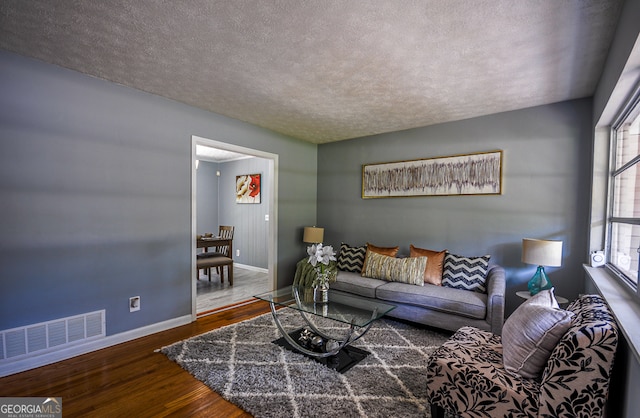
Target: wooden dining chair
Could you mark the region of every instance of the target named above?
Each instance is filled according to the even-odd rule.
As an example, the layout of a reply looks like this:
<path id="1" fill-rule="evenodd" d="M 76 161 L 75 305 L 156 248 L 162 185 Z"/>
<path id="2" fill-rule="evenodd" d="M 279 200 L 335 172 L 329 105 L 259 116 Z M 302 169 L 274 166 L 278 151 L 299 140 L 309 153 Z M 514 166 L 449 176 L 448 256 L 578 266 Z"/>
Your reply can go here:
<path id="1" fill-rule="evenodd" d="M 219 226 L 219 231 L 218 236 L 222 238 L 229 239 L 233 239 L 234 233 L 234 226 L 223 226 Z M 216 247 L 214 252 L 218 255 L 222 255 L 227 257 L 232 258 L 233 254 L 230 254 L 230 247 L 227 245 L 221 246 Z"/>
<path id="2" fill-rule="evenodd" d="M 204 250 L 206 251 L 197 255 L 197 259 L 201 259 L 215 257 L 226 257 L 231 259 L 234 257 L 231 253 L 231 247 L 227 245 L 222 246 L 216 246 L 210 251 Z M 233 239 L 234 233 L 234 226 L 226 226 L 220 225 L 219 228 L 218 236 L 222 238 L 229 239 Z M 217 274 L 222 275 L 221 266 L 215 266 Z M 210 270 L 207 270 L 208 275 L 210 281 Z"/>
<path id="3" fill-rule="evenodd" d="M 227 269 L 229 284 L 231 287 L 233 284 L 233 262 L 232 258 L 227 257 L 220 255 L 215 256 L 204 258 L 200 258 L 196 260 L 197 265 L 197 269 L 203 269 L 207 270 L 208 280 L 211 281 L 211 268 L 216 267 L 219 271 L 220 279 L 221 283 L 224 283 L 224 266 L 227 266 Z"/>

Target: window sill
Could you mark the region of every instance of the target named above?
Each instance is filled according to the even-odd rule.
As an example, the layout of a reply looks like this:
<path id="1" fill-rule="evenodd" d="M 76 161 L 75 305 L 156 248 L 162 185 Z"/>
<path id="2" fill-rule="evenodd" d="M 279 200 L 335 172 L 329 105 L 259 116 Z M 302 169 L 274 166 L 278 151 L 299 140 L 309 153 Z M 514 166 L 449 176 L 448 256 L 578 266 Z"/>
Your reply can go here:
<path id="1" fill-rule="evenodd" d="M 640 306 L 632 295 L 624 287 L 617 279 L 613 277 L 602 267 L 597 268 L 583 265 L 587 275 L 607 302 L 612 311 L 621 331 L 628 343 L 630 349 L 634 354 L 636 361 L 640 362 L 640 334 L 637 330 L 637 327 L 640 322 Z"/>

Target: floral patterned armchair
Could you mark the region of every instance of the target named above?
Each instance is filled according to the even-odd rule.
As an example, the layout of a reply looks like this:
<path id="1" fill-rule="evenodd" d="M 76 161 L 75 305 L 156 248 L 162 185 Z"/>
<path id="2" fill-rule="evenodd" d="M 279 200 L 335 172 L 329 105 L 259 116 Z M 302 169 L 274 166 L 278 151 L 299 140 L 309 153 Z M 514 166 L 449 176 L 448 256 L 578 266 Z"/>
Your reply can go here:
<path id="1" fill-rule="evenodd" d="M 506 371 L 503 364 L 503 349 L 501 337 L 472 327 L 462 327 L 442 346 L 432 354 L 427 375 L 427 397 L 431 405 L 431 410 L 433 418 L 444 417 L 444 410 L 462 417 L 582 417 L 589 418 L 603 416 L 608 392 L 610 376 L 618 339 L 617 326 L 609 309 L 601 297 L 587 294 L 573 302 L 566 309 L 574 313 L 570 327 L 553 350 L 539 379 L 529 379 Z"/>

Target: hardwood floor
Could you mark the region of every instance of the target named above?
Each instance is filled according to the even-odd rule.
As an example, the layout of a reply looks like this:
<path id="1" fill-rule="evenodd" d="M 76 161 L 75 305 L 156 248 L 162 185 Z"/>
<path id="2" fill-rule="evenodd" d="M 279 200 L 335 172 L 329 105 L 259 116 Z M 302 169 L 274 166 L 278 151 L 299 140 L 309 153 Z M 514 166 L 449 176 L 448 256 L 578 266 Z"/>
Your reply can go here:
<path id="1" fill-rule="evenodd" d="M 267 302 L 256 302 L 247 305 L 202 317 L 193 323 L 46 366 L 6 377 L 0 379 L 0 397 L 62 397 L 63 415 L 67 417 L 154 417 L 173 416 L 196 417 L 200 416 L 215 417 L 250 417 L 252 416 L 222 398 L 162 354 L 153 352 L 158 348 L 217 328 L 251 318 L 270 311 Z"/>

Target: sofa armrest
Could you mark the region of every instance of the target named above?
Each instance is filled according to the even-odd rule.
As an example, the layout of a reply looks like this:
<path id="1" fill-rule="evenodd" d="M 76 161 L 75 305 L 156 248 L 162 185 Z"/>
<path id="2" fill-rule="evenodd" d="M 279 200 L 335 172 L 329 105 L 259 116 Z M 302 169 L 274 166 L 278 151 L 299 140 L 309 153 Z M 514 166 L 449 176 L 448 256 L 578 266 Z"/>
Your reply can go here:
<path id="1" fill-rule="evenodd" d="M 506 276 L 504 268 L 498 265 L 492 265 L 487 273 L 487 314 L 486 318 L 491 328 L 491 332 L 498 335 L 501 335 L 502 328 L 504 321 L 505 302 L 506 280 Z"/>

